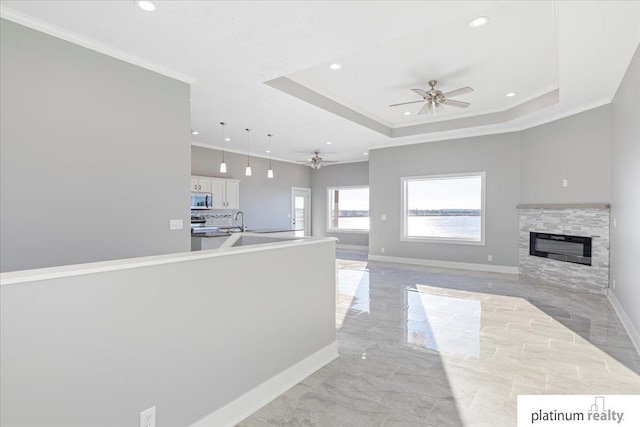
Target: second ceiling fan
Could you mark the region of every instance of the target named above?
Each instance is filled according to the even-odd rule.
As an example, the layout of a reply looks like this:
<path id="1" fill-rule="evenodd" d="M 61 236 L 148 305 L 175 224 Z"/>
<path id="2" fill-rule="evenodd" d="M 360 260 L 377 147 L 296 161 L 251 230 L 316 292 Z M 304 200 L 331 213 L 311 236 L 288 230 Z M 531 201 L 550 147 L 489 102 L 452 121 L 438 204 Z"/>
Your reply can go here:
<path id="1" fill-rule="evenodd" d="M 451 106 L 461 108 L 467 108 L 471 103 L 466 102 L 448 99 L 448 98 L 469 93 L 474 91 L 471 87 L 465 87 L 443 93 L 443 92 L 434 88 L 438 81 L 432 80 L 428 82 L 430 89 L 426 91 L 421 89 L 410 89 L 414 92 L 422 97 L 422 100 L 412 101 L 394 104 L 391 104 L 390 107 L 410 104 L 424 102 L 424 104 L 417 114 L 433 113 L 438 111 L 443 106 Z"/>

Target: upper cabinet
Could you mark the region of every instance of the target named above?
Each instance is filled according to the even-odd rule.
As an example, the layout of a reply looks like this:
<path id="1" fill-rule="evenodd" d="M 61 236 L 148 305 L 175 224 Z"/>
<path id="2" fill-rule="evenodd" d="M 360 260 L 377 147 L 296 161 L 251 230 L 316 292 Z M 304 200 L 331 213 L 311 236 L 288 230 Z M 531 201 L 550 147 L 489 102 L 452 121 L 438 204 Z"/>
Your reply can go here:
<path id="1" fill-rule="evenodd" d="M 212 187 L 211 178 L 203 177 L 191 177 L 191 192 L 197 192 L 208 193 L 212 192 Z"/>
<path id="2" fill-rule="evenodd" d="M 239 209 L 239 180 L 234 180 L 218 178 L 192 176 L 191 181 L 191 191 L 196 192 L 206 192 L 212 194 L 213 202 L 213 209 Z"/>

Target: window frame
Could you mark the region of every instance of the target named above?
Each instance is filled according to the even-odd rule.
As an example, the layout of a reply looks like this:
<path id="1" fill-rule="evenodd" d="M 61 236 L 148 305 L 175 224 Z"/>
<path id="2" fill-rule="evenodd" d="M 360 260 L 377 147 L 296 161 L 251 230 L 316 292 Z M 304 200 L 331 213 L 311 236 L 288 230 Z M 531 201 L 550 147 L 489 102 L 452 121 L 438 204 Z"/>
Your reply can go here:
<path id="1" fill-rule="evenodd" d="M 485 246 L 486 222 L 486 171 L 480 171 L 478 172 L 466 172 L 446 174 L 439 174 L 415 176 L 401 177 L 401 219 L 400 240 L 404 242 L 435 243 L 470 245 Z M 407 230 L 408 222 L 408 211 L 407 207 L 408 201 L 408 181 L 427 181 L 441 179 L 460 178 L 469 176 L 481 177 L 481 236 L 480 241 L 460 238 L 426 237 L 414 237 L 408 236 Z"/>
<path id="2" fill-rule="evenodd" d="M 325 212 L 327 217 L 326 224 L 326 233 L 344 233 L 365 234 L 369 234 L 370 228 L 366 230 L 354 229 L 350 229 L 336 228 L 332 227 L 331 220 L 331 211 L 333 204 L 332 197 L 333 191 L 337 190 L 360 189 L 367 188 L 365 189 L 369 190 L 369 185 L 354 185 L 350 186 L 339 186 L 327 187 L 326 198 L 327 204 L 327 208 Z M 369 208 L 369 227 L 371 223 L 371 213 Z"/>

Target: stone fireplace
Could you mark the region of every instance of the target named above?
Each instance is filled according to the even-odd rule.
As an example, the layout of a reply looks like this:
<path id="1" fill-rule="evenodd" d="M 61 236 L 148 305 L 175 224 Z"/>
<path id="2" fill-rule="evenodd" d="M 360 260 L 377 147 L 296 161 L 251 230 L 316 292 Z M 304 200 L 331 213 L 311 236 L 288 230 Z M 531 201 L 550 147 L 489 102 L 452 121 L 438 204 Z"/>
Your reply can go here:
<path id="1" fill-rule="evenodd" d="M 519 215 L 519 271 L 521 275 L 567 286 L 580 290 L 603 295 L 607 294 L 609 283 L 609 204 L 528 204 L 517 206 Z"/>

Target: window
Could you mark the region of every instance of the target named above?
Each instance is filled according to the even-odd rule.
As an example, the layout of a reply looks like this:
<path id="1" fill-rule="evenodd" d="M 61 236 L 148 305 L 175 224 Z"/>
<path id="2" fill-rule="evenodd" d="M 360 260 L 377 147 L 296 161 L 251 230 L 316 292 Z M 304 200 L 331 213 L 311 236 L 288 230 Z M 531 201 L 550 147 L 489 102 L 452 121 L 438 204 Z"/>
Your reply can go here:
<path id="1" fill-rule="evenodd" d="M 328 188 L 328 231 L 353 232 L 359 232 L 366 233 L 369 229 L 369 188 L 366 186 L 355 186 L 351 187 L 344 187 Z"/>
<path id="2" fill-rule="evenodd" d="M 426 176 L 402 178 L 403 194 L 403 232 L 402 239 L 412 241 L 428 241 L 448 243 L 484 244 L 484 204 L 485 172 L 480 172 L 462 174 Z"/>

